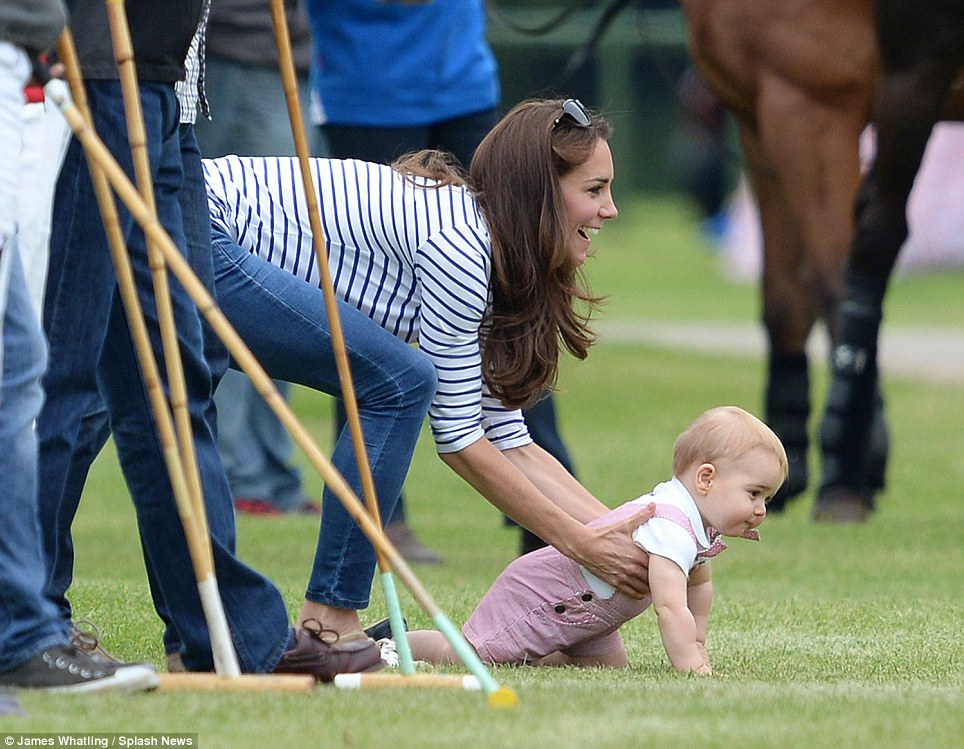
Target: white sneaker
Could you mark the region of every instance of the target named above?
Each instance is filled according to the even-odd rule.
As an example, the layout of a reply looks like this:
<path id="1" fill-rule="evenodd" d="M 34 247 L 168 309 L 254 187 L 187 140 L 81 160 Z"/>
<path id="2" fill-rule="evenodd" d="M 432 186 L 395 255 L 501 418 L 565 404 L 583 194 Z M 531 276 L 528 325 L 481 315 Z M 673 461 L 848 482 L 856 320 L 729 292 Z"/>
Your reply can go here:
<path id="1" fill-rule="evenodd" d="M 399 664 L 399 657 L 397 651 L 396 644 L 394 640 L 390 638 L 383 638 L 376 641 L 376 643 L 379 647 L 382 661 L 387 668 L 398 668 Z"/>

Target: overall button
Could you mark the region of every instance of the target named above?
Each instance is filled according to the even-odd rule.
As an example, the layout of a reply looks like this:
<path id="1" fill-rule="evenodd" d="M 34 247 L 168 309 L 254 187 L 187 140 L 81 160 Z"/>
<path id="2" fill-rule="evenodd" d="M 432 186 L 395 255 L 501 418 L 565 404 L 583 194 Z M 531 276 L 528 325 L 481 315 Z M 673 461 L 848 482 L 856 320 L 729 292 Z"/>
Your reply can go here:
<path id="1" fill-rule="evenodd" d="M 555 607 L 555 611 L 560 614 L 565 613 L 566 609 L 564 605 L 558 603 Z"/>

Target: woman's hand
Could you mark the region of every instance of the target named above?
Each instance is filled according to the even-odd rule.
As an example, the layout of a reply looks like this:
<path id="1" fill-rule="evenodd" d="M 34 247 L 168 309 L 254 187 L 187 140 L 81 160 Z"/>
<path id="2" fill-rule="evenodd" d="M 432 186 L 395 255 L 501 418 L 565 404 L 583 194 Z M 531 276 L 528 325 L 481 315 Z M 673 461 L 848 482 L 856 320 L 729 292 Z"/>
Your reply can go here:
<path id="1" fill-rule="evenodd" d="M 584 548 L 577 548 L 572 558 L 598 577 L 618 590 L 634 598 L 640 599 L 649 594 L 648 573 L 649 555 L 635 543 L 632 536 L 637 527 L 650 519 L 655 511 L 655 505 L 651 503 L 630 517 L 608 526 L 587 529 L 589 539 Z"/>

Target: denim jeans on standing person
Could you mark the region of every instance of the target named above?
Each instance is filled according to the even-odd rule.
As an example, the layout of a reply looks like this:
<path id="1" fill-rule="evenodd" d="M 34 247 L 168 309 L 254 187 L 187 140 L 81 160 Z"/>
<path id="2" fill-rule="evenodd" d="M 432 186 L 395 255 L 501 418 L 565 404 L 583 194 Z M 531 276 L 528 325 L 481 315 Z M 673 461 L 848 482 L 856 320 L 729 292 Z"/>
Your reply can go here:
<path id="1" fill-rule="evenodd" d="M 50 347 L 50 366 L 44 381 L 48 399 L 37 423 L 40 440 L 40 504 L 49 564 L 54 567 L 62 555 L 71 553 L 65 532 L 73 519 L 90 464 L 97 452 L 97 430 L 86 427 L 85 416 L 96 412 L 99 392 L 103 394 L 124 475 L 135 506 L 141 538 L 158 593 L 183 644 L 183 661 L 190 670 L 213 668 L 208 633 L 183 532 L 174 501 L 154 421 L 128 331 L 101 220 L 82 150 L 76 139 L 71 142 L 60 174 L 54 204 L 50 270 L 46 292 L 44 323 Z M 187 399 L 211 536 L 218 585 L 242 671 L 271 671 L 293 639 L 283 599 L 274 584 L 236 559 L 233 509 L 211 426 L 213 377 L 205 359 L 202 326 L 195 307 L 174 277 L 169 279 L 187 390 Z M 184 179 L 176 97 L 171 84 L 141 83 L 140 90 L 159 221 L 180 249 L 185 247 L 184 219 L 178 200 Z M 129 175 L 133 173 L 120 87 L 117 81 L 87 81 L 87 94 L 98 134 Z M 166 378 L 144 236 L 120 203 L 120 218 L 134 268 L 135 280 L 165 390 Z M 63 589 L 50 588 L 69 612 Z M 64 581 L 51 577 L 51 586 Z"/>
<path id="2" fill-rule="evenodd" d="M 177 196 L 181 211 L 189 261 L 194 272 L 209 293 L 214 297 L 212 254 L 209 211 L 200 154 L 194 124 L 182 122 L 179 126 L 180 148 L 183 173 L 183 185 Z M 202 320 L 204 347 L 204 357 L 212 374 L 212 390 L 216 390 L 219 382 L 228 369 L 229 359 L 226 347 L 206 322 Z M 148 571 L 148 579 L 157 612 L 166 625 L 164 636 L 165 650 L 168 654 L 181 651 L 182 641 L 172 624 L 157 583 L 147 551 L 142 539 Z M 217 427 L 217 411 L 215 401 L 211 398 L 206 413 L 206 419 L 210 429 L 216 433 Z M 102 360 L 100 366 L 111 366 Z"/>
<path id="3" fill-rule="evenodd" d="M 179 126 L 180 148 L 183 172 L 183 185 L 178 194 L 190 264 L 194 272 L 210 294 L 214 295 L 209 212 L 200 155 L 193 124 L 182 122 Z M 68 491 L 62 504 L 64 521 L 59 533 L 50 535 L 57 543 L 52 567 L 49 571 L 48 594 L 59 604 L 64 618 L 71 619 L 71 608 L 65 595 L 73 579 L 73 551 L 70 527 L 76 508 L 72 498 L 79 502 L 79 491 Z M 109 418 L 103 400 L 98 396 L 82 421 L 80 435 L 75 443 L 84 449 L 84 457 L 78 458 L 78 465 L 89 464 L 106 443 L 110 435 Z M 166 652 L 170 653 L 181 650 L 181 639 L 173 627 L 158 585 L 151 560 L 142 538 L 148 581 L 156 611 L 166 626 L 164 638 Z M 205 321 L 203 327 L 205 359 L 211 371 L 214 389 L 228 368 L 229 359 L 226 347 Z M 207 411 L 207 421 L 213 431 L 216 427 L 216 409 L 213 399 Z M 81 491 L 86 474 L 78 476 Z M 109 362 L 101 360 L 99 366 L 110 366 Z"/>
<path id="4" fill-rule="evenodd" d="M 322 291 L 240 248 L 223 230 L 213 225 L 212 242 L 218 304 L 270 376 L 332 394 L 341 393 Z M 364 437 L 382 517 L 389 518 L 407 474 L 414 448 L 437 384 L 436 370 L 428 358 L 384 329 L 355 308 L 341 301 L 338 306 Z M 362 609 L 368 605 L 375 566 L 374 548 L 328 487 L 324 492 L 320 537 L 306 596 L 307 600 L 348 609 Z M 331 461 L 360 499 L 362 492 L 351 436 L 347 428 L 339 436 Z"/>
<path id="5" fill-rule="evenodd" d="M 43 596 L 45 566 L 37 508 L 37 444 L 33 423 L 43 401 L 41 379 L 46 363 L 46 349 L 40 324 L 31 302 L 15 239 L 11 237 L 0 253 L 0 300 L 6 297 L 6 306 L 0 301 L 0 328 L 2 332 L 0 382 L 0 510 L 3 514 L 0 536 L 0 673 L 15 668 L 44 648 L 67 642 L 67 627 L 53 603 Z"/>

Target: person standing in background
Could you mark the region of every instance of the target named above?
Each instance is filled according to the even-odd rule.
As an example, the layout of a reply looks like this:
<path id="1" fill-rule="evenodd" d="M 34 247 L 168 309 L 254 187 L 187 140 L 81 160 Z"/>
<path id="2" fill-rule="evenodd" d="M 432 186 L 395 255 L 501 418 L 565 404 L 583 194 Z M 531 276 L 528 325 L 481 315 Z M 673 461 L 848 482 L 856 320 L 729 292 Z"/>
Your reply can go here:
<path id="1" fill-rule="evenodd" d="M 484 0 L 438 0 L 422 3 L 385 2 L 381 0 L 306 0 L 315 52 L 314 79 L 315 111 L 332 156 L 389 164 L 402 155 L 430 147 L 450 152 L 467 169 L 478 143 L 500 119 L 501 90 L 497 62 L 486 37 Z M 525 420 L 532 439 L 574 474 L 571 458 L 558 430 L 554 399 L 548 393 L 526 413 Z M 417 538 L 407 521 L 404 496 L 400 497 L 385 531 L 407 562 L 438 563 L 442 559 Z M 524 553 L 545 544 L 541 539 L 523 528 L 520 549 Z M 347 422 L 341 400 L 336 402 L 336 434 Z"/>
<path id="2" fill-rule="evenodd" d="M 195 129 L 202 156 L 214 158 L 230 154 L 248 156 L 295 155 L 295 148 L 285 99 L 270 5 L 264 0 L 216 0 L 211 9 L 206 38 L 206 92 L 214 119 L 199 119 Z M 288 432 L 246 375 L 230 368 L 224 375 L 215 393 L 218 415 L 218 444 L 236 511 L 251 515 L 319 514 L 321 505 L 305 496 L 300 471 L 292 462 L 293 444 Z M 284 1 L 303 113 L 308 111 L 308 74 L 311 57 L 311 41 L 306 14 L 299 0 Z M 283 398 L 289 399 L 291 386 L 288 382 L 274 381 Z M 319 137 L 308 138 L 313 155 L 323 155 Z"/>

